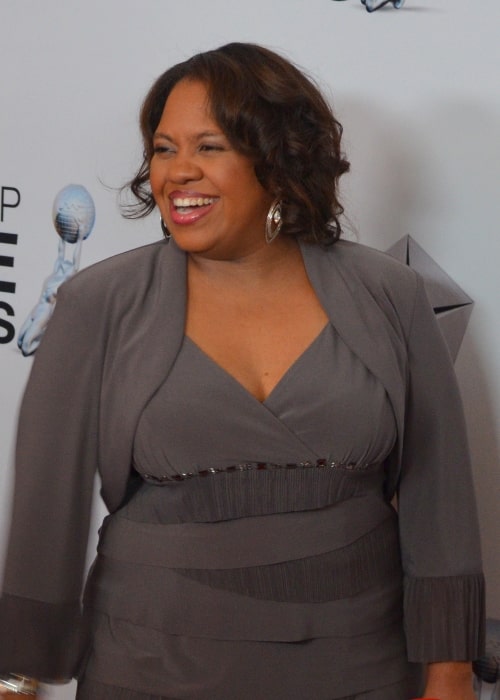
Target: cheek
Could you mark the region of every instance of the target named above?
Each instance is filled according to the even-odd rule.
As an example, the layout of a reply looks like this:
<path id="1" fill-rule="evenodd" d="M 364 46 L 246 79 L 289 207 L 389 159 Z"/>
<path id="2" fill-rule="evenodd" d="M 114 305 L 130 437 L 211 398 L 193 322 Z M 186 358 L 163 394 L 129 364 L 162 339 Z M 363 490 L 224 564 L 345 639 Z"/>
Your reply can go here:
<path id="1" fill-rule="evenodd" d="M 163 179 L 162 168 L 153 160 L 152 160 L 149 167 L 149 180 L 151 189 L 154 196 L 160 193 L 162 188 L 164 177 Z"/>
<path id="2" fill-rule="evenodd" d="M 151 191 L 155 197 L 158 190 L 158 180 L 152 170 L 150 172 L 149 180 Z"/>
<path id="3" fill-rule="evenodd" d="M 232 172 L 229 172 L 226 181 L 227 190 L 231 192 L 232 197 L 242 202 L 251 200 L 255 202 L 266 197 L 266 193 L 258 181 L 253 171 L 244 170 L 235 168 Z"/>

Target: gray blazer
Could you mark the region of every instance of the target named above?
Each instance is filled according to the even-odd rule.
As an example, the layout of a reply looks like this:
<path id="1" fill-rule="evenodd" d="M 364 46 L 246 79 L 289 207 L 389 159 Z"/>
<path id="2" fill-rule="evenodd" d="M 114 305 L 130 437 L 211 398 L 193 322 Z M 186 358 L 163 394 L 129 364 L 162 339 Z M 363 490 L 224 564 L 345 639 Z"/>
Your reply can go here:
<path id="1" fill-rule="evenodd" d="M 21 408 L 17 446 L 15 501 L 0 611 L 0 669 L 48 679 L 73 676 L 78 664 L 80 603 L 95 472 L 100 474 L 103 498 L 111 513 L 119 508 L 127 494 L 135 429 L 142 410 L 171 368 L 183 338 L 186 300 L 186 256 L 174 244 L 161 241 L 114 257 L 84 270 L 60 288 L 56 310 L 35 360 Z M 475 658 L 482 652 L 484 596 L 478 531 L 464 420 L 451 361 L 418 275 L 386 255 L 351 242 L 340 242 L 328 249 L 304 244 L 301 250 L 310 280 L 334 328 L 385 387 L 395 415 L 398 439 L 387 465 L 387 500 L 398 494 L 402 560 L 405 576 L 405 617 L 410 661 L 432 661 Z"/>

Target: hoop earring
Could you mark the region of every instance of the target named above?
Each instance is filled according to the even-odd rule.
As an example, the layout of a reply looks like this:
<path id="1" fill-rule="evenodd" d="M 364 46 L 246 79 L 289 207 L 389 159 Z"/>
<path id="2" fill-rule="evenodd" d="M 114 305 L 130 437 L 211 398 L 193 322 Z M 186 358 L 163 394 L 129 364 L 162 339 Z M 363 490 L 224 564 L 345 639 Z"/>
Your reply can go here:
<path id="1" fill-rule="evenodd" d="M 279 234 L 282 227 L 282 204 L 280 200 L 275 200 L 272 204 L 267 215 L 265 230 L 265 239 L 268 244 L 271 244 Z"/>
<path id="2" fill-rule="evenodd" d="M 171 234 L 168 230 L 161 216 L 160 218 L 160 223 L 162 232 L 164 237 L 167 241 L 171 238 Z"/>

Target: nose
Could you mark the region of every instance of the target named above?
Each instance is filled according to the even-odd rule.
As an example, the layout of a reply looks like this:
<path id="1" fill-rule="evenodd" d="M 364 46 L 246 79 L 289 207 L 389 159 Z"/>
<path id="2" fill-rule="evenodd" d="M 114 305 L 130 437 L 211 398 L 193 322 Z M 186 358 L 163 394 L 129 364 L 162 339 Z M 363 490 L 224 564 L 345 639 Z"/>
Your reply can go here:
<path id="1" fill-rule="evenodd" d="M 169 159 L 168 178 L 173 182 L 180 184 L 184 184 L 190 181 L 196 181 L 201 179 L 203 175 L 201 169 L 190 154 L 180 151 L 179 151 Z"/>

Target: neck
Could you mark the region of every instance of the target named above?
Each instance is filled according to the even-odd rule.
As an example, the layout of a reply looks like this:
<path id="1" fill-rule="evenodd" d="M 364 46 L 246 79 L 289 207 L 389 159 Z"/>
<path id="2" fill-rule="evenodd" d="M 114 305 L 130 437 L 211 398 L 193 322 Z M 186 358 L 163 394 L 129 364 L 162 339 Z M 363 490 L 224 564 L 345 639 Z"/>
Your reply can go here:
<path id="1" fill-rule="evenodd" d="M 283 237 L 268 245 L 239 258 L 227 260 L 217 260 L 194 254 L 188 254 L 188 268 L 189 274 L 206 280 L 212 286 L 224 287 L 237 285 L 242 290 L 262 287 L 268 284 L 275 285 L 279 282 L 291 277 L 293 271 L 297 265 L 302 265 L 302 259 L 300 249 L 296 239 L 289 237 Z"/>

